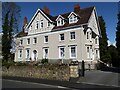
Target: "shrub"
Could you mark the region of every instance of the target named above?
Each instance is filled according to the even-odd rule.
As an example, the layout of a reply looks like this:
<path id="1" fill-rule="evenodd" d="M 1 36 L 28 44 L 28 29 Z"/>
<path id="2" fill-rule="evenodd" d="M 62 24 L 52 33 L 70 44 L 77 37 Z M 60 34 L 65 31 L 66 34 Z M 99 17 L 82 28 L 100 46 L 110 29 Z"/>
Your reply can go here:
<path id="1" fill-rule="evenodd" d="M 43 64 L 48 63 L 48 59 L 44 58 L 46 59 L 42 59 L 41 63 Z"/>

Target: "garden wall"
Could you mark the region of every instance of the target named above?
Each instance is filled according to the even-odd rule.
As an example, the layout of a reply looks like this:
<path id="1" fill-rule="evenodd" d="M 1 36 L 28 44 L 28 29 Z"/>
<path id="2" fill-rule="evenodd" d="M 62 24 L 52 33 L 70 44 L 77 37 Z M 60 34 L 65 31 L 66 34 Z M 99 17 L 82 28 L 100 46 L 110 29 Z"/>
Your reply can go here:
<path id="1" fill-rule="evenodd" d="M 5 76 L 14 76 L 25 77 L 38 78 L 45 79 L 58 80 L 69 81 L 70 77 L 70 73 L 69 66 L 67 65 L 58 65 L 50 64 L 52 65 L 48 64 L 44 64 L 46 65 L 34 66 L 30 65 L 26 66 L 11 66 L 7 69 L 4 65 L 2 68 L 2 75 Z"/>

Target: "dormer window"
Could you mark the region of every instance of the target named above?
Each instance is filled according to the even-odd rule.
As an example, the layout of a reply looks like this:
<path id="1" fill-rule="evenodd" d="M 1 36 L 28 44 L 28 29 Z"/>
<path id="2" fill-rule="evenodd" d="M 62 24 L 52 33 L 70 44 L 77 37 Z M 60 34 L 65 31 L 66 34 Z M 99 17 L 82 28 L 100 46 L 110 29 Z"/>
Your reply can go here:
<path id="1" fill-rule="evenodd" d="M 73 12 L 70 12 L 72 13 L 68 16 L 70 25 L 72 23 L 76 23 L 78 20 L 77 16 L 79 16 Z"/>
<path id="2" fill-rule="evenodd" d="M 57 22 L 57 26 L 61 26 L 64 25 L 64 19 L 60 14 L 56 20 Z"/>
<path id="3" fill-rule="evenodd" d="M 77 21 L 77 17 L 75 16 L 71 16 L 69 19 L 69 23 L 76 23 Z"/>

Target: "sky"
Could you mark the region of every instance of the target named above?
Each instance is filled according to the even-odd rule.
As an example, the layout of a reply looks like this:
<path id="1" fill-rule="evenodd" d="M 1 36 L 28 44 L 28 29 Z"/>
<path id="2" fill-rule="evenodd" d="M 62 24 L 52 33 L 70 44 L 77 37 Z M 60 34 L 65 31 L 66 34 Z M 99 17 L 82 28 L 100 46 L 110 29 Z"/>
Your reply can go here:
<path id="1" fill-rule="evenodd" d="M 17 6 L 18 4 L 21 8 L 21 12 L 20 27 L 21 27 L 22 27 L 23 23 L 24 16 L 25 17 L 27 17 L 28 21 L 29 22 L 37 10 L 39 8 L 43 9 L 44 7 L 45 6 L 49 8 L 50 12 L 51 15 L 53 16 L 65 13 L 70 12 L 74 10 L 74 5 L 79 4 L 80 6 L 80 8 L 86 8 L 91 6 L 95 6 L 96 7 L 97 15 L 99 16 L 103 16 L 103 18 L 106 24 L 106 31 L 108 39 L 109 39 L 108 44 L 115 44 L 116 31 L 117 21 L 118 7 L 118 3 L 116 2 L 17 2 Z M 20 30 L 21 28 L 19 28 L 19 29 Z"/>

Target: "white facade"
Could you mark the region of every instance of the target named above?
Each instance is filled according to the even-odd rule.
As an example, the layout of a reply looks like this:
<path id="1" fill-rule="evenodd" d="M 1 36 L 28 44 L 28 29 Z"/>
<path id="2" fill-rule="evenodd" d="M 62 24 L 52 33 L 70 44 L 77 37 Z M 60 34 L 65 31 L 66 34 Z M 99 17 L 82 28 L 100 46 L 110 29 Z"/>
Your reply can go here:
<path id="1" fill-rule="evenodd" d="M 71 59 L 76 60 L 80 62 L 83 60 L 87 62 L 97 62 L 97 59 L 98 61 L 100 57 L 99 52 L 99 42 L 100 32 L 98 26 L 97 18 L 95 8 L 96 7 L 92 8 L 92 9 L 90 17 L 88 19 L 88 23 L 78 24 L 81 19 L 82 21 L 82 16 L 83 15 L 79 16 L 73 12 L 70 13 L 67 18 L 69 20 L 67 21 L 62 15 L 58 15 L 58 16 L 55 21 L 53 21 L 40 9 L 37 10 L 37 11 L 31 20 L 28 24 L 25 29 L 28 30 L 27 35 L 21 37 L 17 37 L 16 42 L 17 44 L 15 56 L 15 61 L 31 61 L 29 60 L 36 61 L 44 58 L 53 59 Z M 64 25 L 67 23 L 69 24 L 66 28 Z M 60 27 L 60 28 L 54 28 L 56 27 Z M 63 26 L 65 27 L 61 28 Z"/>

